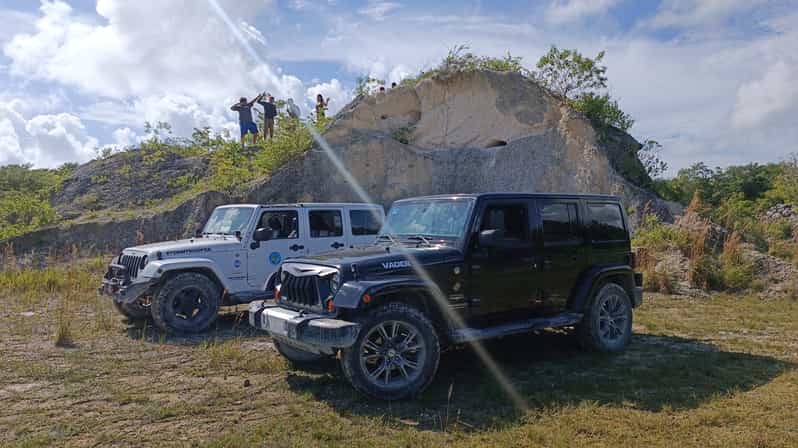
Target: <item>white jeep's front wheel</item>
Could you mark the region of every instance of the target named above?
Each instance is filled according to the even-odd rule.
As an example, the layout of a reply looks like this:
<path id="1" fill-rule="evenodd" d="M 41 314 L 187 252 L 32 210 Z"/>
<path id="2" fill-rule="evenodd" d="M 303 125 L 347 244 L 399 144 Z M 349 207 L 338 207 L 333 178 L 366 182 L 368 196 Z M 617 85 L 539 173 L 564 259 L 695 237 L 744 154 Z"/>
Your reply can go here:
<path id="1" fill-rule="evenodd" d="M 221 291 L 214 281 L 201 273 L 191 272 L 183 272 L 168 279 L 155 295 L 152 305 L 152 314 L 154 322 L 163 330 L 184 333 L 197 333 L 205 331 L 214 323 L 217 318 L 221 302 Z"/>

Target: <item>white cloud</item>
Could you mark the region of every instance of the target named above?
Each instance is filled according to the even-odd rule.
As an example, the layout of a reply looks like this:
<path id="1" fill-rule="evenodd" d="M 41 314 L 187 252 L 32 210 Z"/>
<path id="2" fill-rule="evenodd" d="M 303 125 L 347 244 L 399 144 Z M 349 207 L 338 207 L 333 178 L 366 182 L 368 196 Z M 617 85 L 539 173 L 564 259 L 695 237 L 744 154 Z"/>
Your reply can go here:
<path id="1" fill-rule="evenodd" d="M 736 14 L 755 8 L 762 0 L 663 0 L 655 17 L 649 22 L 651 26 L 660 27 L 686 28 L 705 25 L 715 25 Z"/>
<path id="2" fill-rule="evenodd" d="M 11 60 L 10 73 L 17 76 L 49 81 L 76 88 L 85 93 L 118 100 L 134 97 L 161 95 L 188 95 L 204 106 L 222 105 L 243 93 L 265 90 L 282 93 L 296 92 L 300 79 L 279 73 L 264 63 L 255 61 L 237 39 L 236 34 L 254 43 L 265 43 L 265 37 L 235 13 L 245 10 L 247 17 L 265 10 L 271 3 L 260 0 L 218 0 L 221 7 L 231 15 L 230 20 L 237 28 L 231 30 L 206 2 L 193 2 L 190 8 L 184 2 L 99 0 L 96 8 L 102 23 L 91 22 L 74 13 L 67 3 L 57 0 L 42 2 L 35 33 L 16 35 L 4 48 L 5 55 Z"/>
<path id="3" fill-rule="evenodd" d="M 358 9 L 359 14 L 367 16 L 376 21 L 384 21 L 387 14 L 401 7 L 401 4 L 395 2 L 375 0 L 369 0 L 365 7 Z"/>
<path id="4" fill-rule="evenodd" d="M 778 114 L 788 114 L 794 123 L 798 123 L 798 119 L 794 118 L 798 112 L 798 65 L 791 65 L 782 60 L 768 67 L 762 78 L 741 85 L 737 93 L 737 98 L 732 119 L 735 126 L 743 128 L 748 128 L 763 125 L 770 118 Z"/>
<path id="5" fill-rule="evenodd" d="M 322 94 L 325 99 L 329 99 L 328 117 L 337 112 L 352 100 L 352 94 L 349 90 L 345 89 L 337 79 L 333 78 L 330 82 L 316 84 L 306 89 L 304 100 L 309 111 L 314 109 L 316 102 L 316 98 L 318 94 Z"/>
<path id="6" fill-rule="evenodd" d="M 617 4 L 619 0 L 554 0 L 547 9 L 545 15 L 547 21 L 554 24 L 559 24 L 577 21 L 586 17 L 603 14 Z"/>
<path id="7" fill-rule="evenodd" d="M 30 110 L 29 105 L 23 100 L 17 99 L 4 103 L 0 103 L 0 165 L 12 163 L 31 163 L 37 167 L 55 167 L 64 163 L 74 161 L 85 162 L 92 158 L 98 145 L 97 139 L 89 136 L 83 122 L 76 116 L 68 113 L 48 114 L 39 114 L 27 119 L 22 110 Z"/>
<path id="8" fill-rule="evenodd" d="M 140 138 L 135 131 L 128 127 L 118 128 L 112 132 L 112 136 L 114 140 L 114 144 L 119 148 L 124 148 L 129 147 L 140 141 Z"/>
<path id="9" fill-rule="evenodd" d="M 0 165 L 13 164 L 20 164 L 25 162 L 25 159 L 21 149 L 18 136 L 10 119 L 6 118 L 2 118 L 0 121 Z"/>

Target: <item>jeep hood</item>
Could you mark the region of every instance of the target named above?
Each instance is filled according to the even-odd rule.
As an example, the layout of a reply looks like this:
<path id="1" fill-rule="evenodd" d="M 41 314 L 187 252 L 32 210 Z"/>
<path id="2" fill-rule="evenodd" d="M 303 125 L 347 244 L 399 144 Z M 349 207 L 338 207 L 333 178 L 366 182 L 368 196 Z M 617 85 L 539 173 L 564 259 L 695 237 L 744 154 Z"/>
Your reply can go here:
<path id="1" fill-rule="evenodd" d="M 443 245 L 438 245 L 423 247 L 404 246 L 400 248 L 396 246 L 374 245 L 365 247 L 327 253 L 314 256 L 289 259 L 286 263 L 298 263 L 317 264 L 336 267 L 345 271 L 349 270 L 354 263 L 359 276 L 366 277 L 406 272 L 411 269 L 408 258 L 402 253 L 406 253 L 418 260 L 421 265 L 427 265 L 462 260 L 462 252 L 458 249 Z"/>
<path id="2" fill-rule="evenodd" d="M 145 254 L 152 256 L 160 251 L 162 258 L 182 258 L 200 256 L 204 253 L 213 252 L 220 252 L 234 250 L 240 247 L 241 243 L 235 236 L 207 236 L 200 238 L 194 238 L 172 241 L 154 243 L 126 248 L 122 253 L 129 254 Z"/>

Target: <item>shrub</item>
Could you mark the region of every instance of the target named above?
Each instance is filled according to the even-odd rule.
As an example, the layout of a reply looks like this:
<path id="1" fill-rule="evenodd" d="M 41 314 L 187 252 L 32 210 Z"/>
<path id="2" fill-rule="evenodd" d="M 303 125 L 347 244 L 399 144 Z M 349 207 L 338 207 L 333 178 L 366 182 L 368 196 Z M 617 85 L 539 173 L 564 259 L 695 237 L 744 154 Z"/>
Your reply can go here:
<path id="1" fill-rule="evenodd" d="M 688 275 L 688 281 L 692 287 L 701 289 L 706 291 L 713 290 L 722 290 L 724 287 L 724 280 L 720 264 L 717 258 L 710 255 L 704 255 L 690 260 Z"/>
<path id="2" fill-rule="evenodd" d="M 756 269 L 754 263 L 746 259 L 742 249 L 742 237 L 740 233 L 735 231 L 724 243 L 723 251 L 720 258 L 722 266 L 722 273 L 723 283 L 726 288 L 733 291 L 737 291 L 746 289 L 752 284 L 755 277 Z"/>
<path id="3" fill-rule="evenodd" d="M 676 248 L 685 253 L 688 251 L 690 241 L 688 232 L 675 226 L 660 222 L 659 218 L 654 214 L 647 214 L 643 223 L 636 231 L 632 241 L 633 245 L 639 247 L 647 247 L 649 250 L 660 251 Z"/>

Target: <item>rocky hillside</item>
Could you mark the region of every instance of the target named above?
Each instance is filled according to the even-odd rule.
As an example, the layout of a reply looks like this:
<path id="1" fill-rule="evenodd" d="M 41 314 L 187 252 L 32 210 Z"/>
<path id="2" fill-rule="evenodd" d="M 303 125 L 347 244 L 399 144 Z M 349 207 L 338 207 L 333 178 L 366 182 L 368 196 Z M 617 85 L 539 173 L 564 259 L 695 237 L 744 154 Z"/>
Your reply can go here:
<path id="1" fill-rule="evenodd" d="M 483 71 L 436 76 L 412 86 L 403 86 L 382 94 L 358 98 L 341 111 L 323 134 L 348 171 L 374 200 L 387 206 L 401 197 L 430 194 L 487 191 L 612 193 L 621 196 L 633 215 L 639 217 L 645 207 L 654 212 L 664 221 L 671 222 L 679 206 L 663 201 L 642 187 L 648 179 L 634 154 L 639 145 L 631 136 L 614 130 L 598 132 L 583 115 L 575 112 L 534 82 L 518 74 Z M 101 250 L 115 250 L 137 242 L 158 240 L 184 234 L 203 221 L 213 206 L 227 202 L 357 201 L 361 200 L 324 151 L 317 146 L 260 180 L 231 193 L 203 192 L 171 209 L 149 213 L 113 214 L 86 222 L 86 218 L 55 229 L 37 231 L 12 240 L 17 250 L 88 245 Z M 117 175 L 108 178 L 107 172 L 119 173 L 122 155 L 79 168 L 55 198 L 57 208 L 66 213 L 81 213 L 73 204 L 108 203 L 152 204 L 179 191 L 182 186 L 173 180 L 187 176 L 203 177 L 208 163 L 200 158 L 149 161 L 160 173 L 145 180 L 136 174 L 137 166 L 130 168 L 128 181 Z"/>
<path id="2" fill-rule="evenodd" d="M 644 170 L 633 154 L 639 144 L 628 135 L 615 132 L 603 138 L 583 116 L 574 112 L 535 83 L 515 73 L 475 72 L 428 79 L 414 87 L 401 87 L 384 94 L 359 99 L 344 109 L 324 135 L 348 169 L 374 199 L 386 205 L 399 198 L 425 194 L 490 191 L 611 193 L 622 196 L 630 208 L 641 212 L 647 203 L 664 221 L 672 221 L 677 206 L 662 201 L 621 174 L 624 169 L 640 177 Z M 358 200 L 357 196 L 323 151 L 311 151 L 304 158 L 288 165 L 252 189 L 246 196 L 248 201 L 263 202 L 304 200 Z"/>

